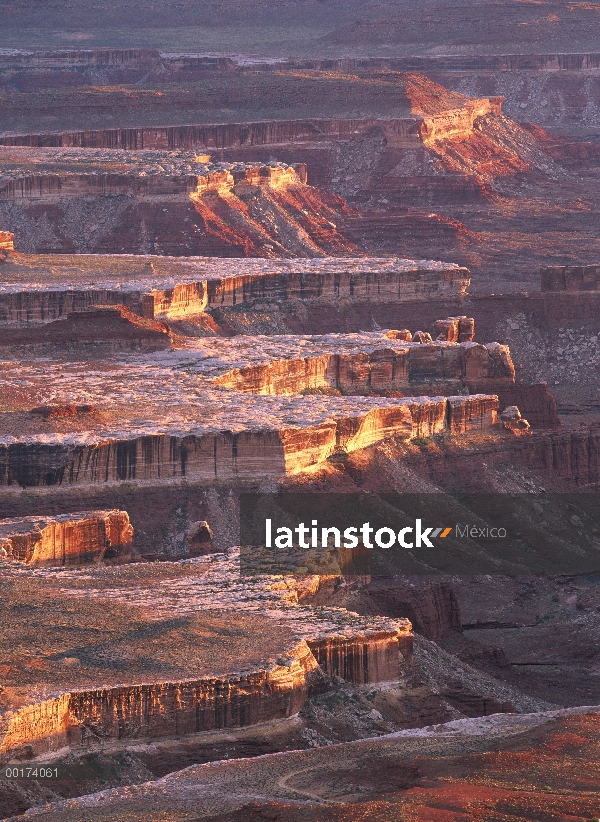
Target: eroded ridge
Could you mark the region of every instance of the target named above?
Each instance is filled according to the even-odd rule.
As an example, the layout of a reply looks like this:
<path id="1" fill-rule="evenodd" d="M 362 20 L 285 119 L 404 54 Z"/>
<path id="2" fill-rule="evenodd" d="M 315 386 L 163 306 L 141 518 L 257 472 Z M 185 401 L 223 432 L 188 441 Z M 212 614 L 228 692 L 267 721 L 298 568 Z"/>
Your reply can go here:
<path id="1" fill-rule="evenodd" d="M 216 479 L 262 476 L 278 477 L 303 471 L 339 452 L 348 453 L 391 437 L 407 439 L 473 431 L 494 433 L 500 403 L 495 393 L 455 394 L 467 390 L 468 378 L 493 389 L 514 383 L 514 372 L 507 347 L 438 341 L 429 345 L 392 338 L 384 331 L 353 335 L 257 337 L 179 341 L 173 349 L 144 354 L 116 354 L 91 366 L 87 361 L 87 340 L 83 340 L 84 359 L 65 362 L 61 345 L 56 362 L 30 360 L 20 366 L 17 380 L 10 365 L 4 371 L 5 385 L 15 404 L 11 413 L 3 415 L 1 474 L 3 485 L 31 486 L 96 484 L 131 480 Z M 292 378 L 278 392 L 251 382 L 252 373 L 297 372 L 301 364 L 306 379 Z M 75 315 L 97 329 L 97 353 L 110 341 L 105 324 L 94 326 L 95 313 Z M 349 395 L 324 393 L 328 363 L 335 364 L 338 383 Z M 249 370 L 230 370 L 241 361 L 258 363 Z M 45 415 L 38 414 L 39 403 L 51 410 Z M 22 429 L 18 437 L 11 433 L 18 421 Z M 46 330 L 67 321 L 58 321 L 42 327 Z M 315 355 L 297 359 L 300 353 Z M 315 369 L 315 379 L 306 378 Z"/>

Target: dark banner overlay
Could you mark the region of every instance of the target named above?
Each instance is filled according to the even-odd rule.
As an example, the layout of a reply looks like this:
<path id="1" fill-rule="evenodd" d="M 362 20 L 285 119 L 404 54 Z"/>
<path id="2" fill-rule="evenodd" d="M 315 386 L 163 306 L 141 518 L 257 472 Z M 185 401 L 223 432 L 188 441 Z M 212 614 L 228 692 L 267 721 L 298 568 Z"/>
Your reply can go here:
<path id="1" fill-rule="evenodd" d="M 456 574 L 567 575 L 600 573 L 600 494 L 333 494 L 242 494 L 240 500 L 241 574 L 340 574 L 365 576 Z"/>

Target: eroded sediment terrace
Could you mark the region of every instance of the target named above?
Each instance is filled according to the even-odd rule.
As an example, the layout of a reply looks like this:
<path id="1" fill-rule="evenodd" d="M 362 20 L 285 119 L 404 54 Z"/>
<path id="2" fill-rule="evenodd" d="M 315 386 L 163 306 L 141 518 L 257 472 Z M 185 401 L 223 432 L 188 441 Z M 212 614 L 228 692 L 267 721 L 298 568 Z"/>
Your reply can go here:
<path id="1" fill-rule="evenodd" d="M 465 293 L 470 281 L 469 269 L 450 263 L 389 257 L 329 257 L 290 259 L 227 259 L 211 257 L 169 257 L 122 255 L 32 255 L 8 251 L 0 271 L 0 324 L 9 324 L 49 322 L 98 304 L 125 304 L 134 312 L 147 317 L 169 321 L 188 318 L 214 309 L 267 308 L 277 311 L 281 303 L 389 301 L 421 301 L 436 297 L 456 297 Z"/>
<path id="2" fill-rule="evenodd" d="M 267 577 L 240 577 L 238 551 L 177 564 L 141 564 L 118 569 L 98 568 L 77 572 L 4 568 L 2 655 L 3 690 L 0 694 L 0 762 L 47 753 L 64 747 L 180 735 L 207 730 L 240 727 L 296 714 L 308 695 L 327 690 L 330 674 L 358 683 L 397 680 L 411 660 L 412 642 L 411 626 L 407 620 L 360 616 L 342 609 L 298 605 L 302 591 L 318 585 L 318 578 Z M 9 615 L 26 601 L 33 602 L 38 621 L 29 631 Z M 62 603 L 57 622 L 70 630 L 57 631 L 56 599 Z M 73 646 L 72 631 L 77 630 L 77 645 Z"/>
<path id="3" fill-rule="evenodd" d="M 410 352 L 422 350 L 437 367 L 437 384 L 443 383 L 443 359 L 446 354 L 458 364 L 446 383 L 451 389 L 462 384 L 456 377 L 471 355 L 481 377 L 493 387 L 495 376 L 512 380 L 509 354 L 502 346 L 439 342 L 429 345 L 387 339 L 384 331 L 351 335 L 219 338 L 175 340 L 176 349 L 109 357 L 93 362 L 61 357 L 59 348 L 54 351 L 56 359 L 49 359 L 50 347 L 25 363 L 6 362 L 0 366 L 1 380 L 10 412 L 0 415 L 0 483 L 18 486 L 68 485 L 134 480 L 205 479 L 266 476 L 277 477 L 307 469 L 338 452 L 351 452 L 390 437 L 428 437 L 439 433 L 492 432 L 496 425 L 499 402 L 494 394 L 413 396 L 407 379 L 405 396 L 358 396 L 302 395 L 302 386 L 293 383 L 282 395 L 245 393 L 231 375 L 241 364 L 256 363 L 266 367 L 275 359 L 281 369 L 288 362 L 330 362 L 342 356 L 349 378 L 356 373 L 356 395 L 365 393 L 359 366 L 383 349 L 387 356 L 410 362 Z M 57 412 L 44 416 L 37 412 L 40 406 L 57 406 Z M 417 371 L 412 372 L 424 383 L 432 368 Z"/>

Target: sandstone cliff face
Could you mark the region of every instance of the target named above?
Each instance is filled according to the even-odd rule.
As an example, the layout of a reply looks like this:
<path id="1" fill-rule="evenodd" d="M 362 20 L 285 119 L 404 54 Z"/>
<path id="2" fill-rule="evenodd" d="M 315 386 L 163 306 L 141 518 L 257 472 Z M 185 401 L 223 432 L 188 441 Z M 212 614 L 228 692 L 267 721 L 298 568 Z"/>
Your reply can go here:
<path id="1" fill-rule="evenodd" d="M 378 634 L 372 634 L 365 638 L 333 637 L 307 641 L 321 668 L 330 676 L 336 676 L 359 685 L 378 682 L 397 681 L 400 676 L 400 668 L 412 660 L 412 636 L 409 631 L 395 633 L 382 631 Z"/>
<path id="2" fill-rule="evenodd" d="M 318 693 L 327 688 L 326 680 L 307 644 L 301 641 L 296 649 L 280 664 L 273 668 L 246 675 L 179 683 L 166 683 L 87 691 L 71 694 L 69 702 L 72 736 L 76 742 L 78 726 L 84 742 L 86 733 L 102 739 L 153 738 L 186 734 L 217 729 L 240 727 L 291 716 L 300 710 L 309 693 Z"/>
<path id="3" fill-rule="evenodd" d="M 82 485 L 140 480 L 204 480 L 282 476 L 299 472 L 326 459 L 337 452 L 362 449 L 389 437 L 429 437 L 447 430 L 458 433 L 474 429 L 492 432 L 497 422 L 498 401 L 496 396 L 475 395 L 450 398 L 438 397 L 411 397 L 392 405 L 378 406 L 366 412 L 346 415 L 312 426 L 272 430 L 210 433 L 184 436 L 157 435 L 92 442 L 88 444 L 51 443 L 41 440 L 0 445 L 0 485 L 26 487 L 61 485 Z"/>
<path id="4" fill-rule="evenodd" d="M 295 143 L 320 142 L 324 139 L 345 141 L 359 135 L 366 136 L 378 127 L 384 129 L 397 145 L 417 145 L 419 141 L 419 117 L 409 117 L 400 119 L 380 120 L 376 118 L 287 120 L 185 126 L 158 128 L 141 128 L 98 130 L 64 133 L 0 136 L 0 145 L 35 147 L 71 147 L 140 150 L 144 149 L 175 150 L 210 150 L 242 147 L 246 145 L 256 146 Z"/>
<path id="5" fill-rule="evenodd" d="M 171 347 L 171 339 L 167 326 L 154 320 L 146 319 L 134 314 L 124 305 L 116 306 L 94 306 L 82 312 L 71 312 L 64 318 L 44 325 L 31 328 L 6 328 L 0 346 L 4 351 L 36 353 L 57 345 L 61 351 L 86 350 L 93 350 L 97 353 L 111 353 L 117 351 L 152 351 Z"/>
<path id="6" fill-rule="evenodd" d="M 38 702 L 14 711 L 9 711 L 0 716 L 0 762 L 7 762 L 13 757 L 29 757 L 59 749 L 68 745 L 70 720 L 69 715 L 69 694 L 57 698 Z"/>
<path id="7" fill-rule="evenodd" d="M 0 761 L 5 761 L 27 748 L 30 756 L 48 752 L 68 744 L 73 745 L 111 739 L 158 738 L 218 729 L 240 727 L 291 716 L 299 711 L 309 694 L 318 694 L 327 688 L 327 680 L 306 643 L 302 641 L 276 666 L 246 674 L 179 682 L 152 683 L 119 687 L 77 690 L 54 699 L 10 711 L 0 716 Z"/>
<path id="8" fill-rule="evenodd" d="M 109 157 L 102 153 L 41 151 L 22 158 L 23 167 L 8 167 L 0 181 L 0 219 L 15 231 L 20 249 L 37 252 L 117 252 L 254 257 L 316 256 L 329 253 L 347 253 L 357 248 L 337 231 L 336 224 L 348 210 L 341 198 L 308 186 L 306 165 L 222 163 L 200 162 L 194 152 L 157 158 L 155 152 L 111 152 Z"/>
<path id="9" fill-rule="evenodd" d="M 29 517 L 18 519 L 0 521 L 0 557 L 37 566 L 73 566 L 105 560 L 116 561 L 129 558 L 133 533 L 127 512 L 115 510 L 63 515 L 52 518 Z"/>
<path id="10" fill-rule="evenodd" d="M 197 257 L 184 259 L 178 257 L 107 255 L 35 255 L 9 253 L 2 272 L 8 286 L 0 294 L 0 323 L 12 325 L 46 322 L 100 305 L 125 304 L 132 312 L 150 319 L 173 320 L 208 311 L 239 313 L 243 307 L 279 312 L 286 300 L 297 311 L 305 301 L 342 310 L 352 303 L 368 302 L 378 314 L 385 305 L 417 300 L 423 303 L 420 314 L 432 298 L 449 299 L 465 294 L 470 281 L 469 270 L 453 263 L 400 259 L 396 257 L 322 257 L 316 260 L 309 258 L 244 260 Z"/>
<path id="11" fill-rule="evenodd" d="M 111 740 L 150 740 L 214 730 L 240 727 L 292 716 L 298 712 L 309 696 L 316 696 L 328 689 L 331 676 L 338 676 L 356 684 L 396 681 L 412 660 L 412 636 L 409 620 L 373 620 L 373 627 L 368 628 L 368 621 L 341 609 L 321 609 L 322 615 L 313 616 L 305 607 L 298 617 L 306 639 L 300 639 L 275 662 L 248 672 L 170 682 L 156 681 L 112 687 L 78 687 L 49 700 L 35 702 L 0 713 L 0 762 L 39 755 L 66 746 L 87 746 Z M 349 627 L 352 620 L 363 623 L 363 628 Z M 388 628 L 374 627 L 377 622 L 388 622 Z M 327 619 L 332 616 L 340 623 L 337 627 Z M 294 618 L 293 608 L 286 616 Z"/>
<path id="12" fill-rule="evenodd" d="M 545 292 L 556 291 L 560 292 L 595 291 L 600 290 L 600 265 L 587 265 L 585 266 L 555 266 L 543 267 L 540 272 L 541 282 L 541 290 Z"/>
<path id="13" fill-rule="evenodd" d="M 408 619 L 416 632 L 432 640 L 438 640 L 451 631 L 462 632 L 460 607 L 456 594 L 449 582 L 422 582 L 400 578 L 373 577 L 367 578 L 357 585 L 342 587 L 328 585 L 326 579 L 320 578 L 313 590 L 304 593 L 303 601 L 320 605 L 339 606 L 366 615 L 375 613 L 394 618 L 402 617 Z"/>
<path id="14" fill-rule="evenodd" d="M 514 383 L 515 373 L 508 347 L 493 343 L 485 345 L 469 343 L 431 344 L 407 343 L 405 348 L 381 349 L 359 354 L 339 354 L 299 360 L 276 361 L 259 366 L 251 366 L 230 372 L 216 379 L 217 383 L 239 391 L 256 394 L 293 394 L 308 390 L 328 387 L 340 390 L 344 394 L 367 394 L 385 391 L 412 393 L 453 392 L 477 382 L 479 392 L 484 393 L 486 384 L 491 391 L 502 385 Z"/>
<path id="15" fill-rule="evenodd" d="M 304 269 L 260 274 L 236 275 L 177 287 L 171 291 L 155 290 L 153 315 L 158 318 L 175 316 L 183 302 L 185 311 L 201 311 L 207 309 L 224 309 L 293 300 L 310 301 L 368 300 L 374 302 L 424 300 L 464 293 L 470 281 L 470 275 L 466 268 L 448 265 L 427 266 L 402 262 L 379 265 L 379 270 L 353 265 L 354 270 L 344 270 L 344 266 L 337 260 L 334 265 L 315 267 L 312 271 Z M 145 303 L 145 310 L 149 312 L 150 306 Z"/>

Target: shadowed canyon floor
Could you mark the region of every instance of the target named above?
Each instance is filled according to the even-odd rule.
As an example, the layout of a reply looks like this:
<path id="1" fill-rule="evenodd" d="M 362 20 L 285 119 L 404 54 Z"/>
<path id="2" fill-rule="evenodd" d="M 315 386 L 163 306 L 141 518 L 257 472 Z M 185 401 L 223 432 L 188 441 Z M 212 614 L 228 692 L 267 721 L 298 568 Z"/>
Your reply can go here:
<path id="1" fill-rule="evenodd" d="M 211 818 L 222 820 L 338 820 L 469 819 L 478 813 L 491 820 L 535 820 L 540 818 L 591 819 L 597 811 L 597 714 L 584 709 L 570 714 L 532 714 L 519 717 L 501 716 L 480 720 L 464 720 L 415 732 L 405 731 L 381 739 L 351 743 L 331 749 L 297 752 L 193 767 L 155 782 L 68 801 L 32 813 L 32 818 L 50 820 L 145 820 Z"/>

